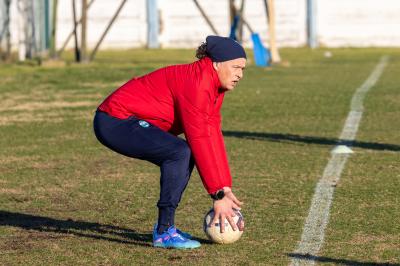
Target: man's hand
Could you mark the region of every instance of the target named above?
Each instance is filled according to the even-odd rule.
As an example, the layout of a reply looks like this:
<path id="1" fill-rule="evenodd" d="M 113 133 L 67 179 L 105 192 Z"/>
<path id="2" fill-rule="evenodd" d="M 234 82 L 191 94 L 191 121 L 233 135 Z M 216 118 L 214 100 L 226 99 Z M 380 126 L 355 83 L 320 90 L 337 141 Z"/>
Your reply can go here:
<path id="1" fill-rule="evenodd" d="M 239 224 L 239 229 L 236 225 L 233 219 L 236 215 L 234 209 L 240 210 L 243 203 L 239 201 L 233 193 L 230 188 L 224 187 L 225 196 L 220 200 L 215 200 L 213 206 L 215 215 L 211 223 L 211 226 L 214 226 L 219 220 L 221 233 L 225 232 L 225 224 L 224 222 L 226 218 L 235 232 L 238 228 L 240 231 L 244 231 L 244 223 Z"/>

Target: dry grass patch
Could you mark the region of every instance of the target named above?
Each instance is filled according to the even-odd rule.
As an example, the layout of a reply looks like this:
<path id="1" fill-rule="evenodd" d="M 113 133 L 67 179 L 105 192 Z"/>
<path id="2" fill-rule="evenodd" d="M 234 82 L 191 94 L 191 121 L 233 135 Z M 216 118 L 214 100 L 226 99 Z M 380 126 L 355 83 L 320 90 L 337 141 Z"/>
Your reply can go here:
<path id="1" fill-rule="evenodd" d="M 373 242 L 384 243 L 388 243 L 392 242 L 394 243 L 400 241 L 400 234 L 396 235 L 368 235 L 359 233 L 355 235 L 354 235 L 350 242 L 352 244 L 356 245 L 365 244 Z"/>
<path id="2" fill-rule="evenodd" d="M 40 232 L 31 230 L 21 230 L 15 229 L 16 233 L 8 237 L 7 240 L 0 244 L 0 254 L 13 253 L 24 251 L 28 251 L 37 248 L 49 245 L 53 241 L 57 239 L 69 237 L 65 234 L 60 234 L 44 232 Z"/>
<path id="3" fill-rule="evenodd" d="M 89 106 L 98 104 L 100 99 L 104 96 L 98 92 L 88 92 L 82 93 L 78 91 L 69 90 L 61 91 L 53 91 L 49 85 L 40 85 L 25 93 L 17 92 L 19 93 L 5 93 L 1 94 L 2 98 L 2 103 L 0 109 L 0 111 L 15 110 L 19 110 L 30 111 L 40 109 L 46 109 L 82 106 Z"/>
<path id="4" fill-rule="evenodd" d="M 27 93 L 17 92 L 19 93 L 5 93 L 1 94 L 2 100 L 0 110 L 0 126 L 5 125 L 30 122 L 51 122 L 56 123 L 63 122 L 65 114 L 59 110 L 66 108 L 80 108 L 85 107 L 94 109 L 100 102 L 102 95 L 98 92 L 81 93 L 78 91 L 54 91 L 47 85 L 41 85 L 34 88 Z M 67 115 L 73 115 L 73 119 L 88 118 L 92 117 L 92 112 L 83 112 L 80 110 L 70 110 Z"/>
<path id="5" fill-rule="evenodd" d="M 0 188 L 0 194 L 7 194 L 20 195 L 24 193 L 21 189 L 17 188 L 19 189 L 13 188 Z"/>
<path id="6" fill-rule="evenodd" d="M 90 101 L 78 101 L 74 102 L 60 101 L 53 101 L 49 102 L 33 102 L 21 104 L 18 104 L 14 106 L 10 107 L 0 107 L 0 112 L 3 111 L 26 111 L 47 110 L 59 108 L 80 107 L 89 107 L 94 106 L 99 103 L 98 102 Z"/>
<path id="7" fill-rule="evenodd" d="M 37 160 L 39 159 L 39 156 L 27 156 L 29 155 L 23 156 L 18 156 L 8 155 L 6 156 L 0 156 L 0 164 L 9 164 L 23 161 L 27 162 Z"/>
<path id="8" fill-rule="evenodd" d="M 8 76 L 2 76 L 0 80 L 0 85 L 6 85 L 4 84 L 15 82 L 15 81 L 14 77 Z"/>
<path id="9" fill-rule="evenodd" d="M 99 82 L 89 82 L 81 83 L 80 86 L 82 86 L 86 88 L 92 88 L 105 89 L 109 88 L 111 89 L 115 89 L 121 86 L 127 82 L 127 80 L 122 80 L 124 81 L 118 81 L 107 83 L 109 82 L 103 82 L 105 83 Z"/>
<path id="10" fill-rule="evenodd" d="M 83 119 L 88 120 L 92 119 L 94 114 L 94 108 L 90 111 L 75 110 L 71 110 L 67 112 L 58 111 L 54 112 L 55 111 L 39 113 L 29 112 L 19 112 L 7 115 L 7 116 L 4 115 L 0 116 L 0 126 L 10 125 L 22 123 L 42 122 L 51 123 L 62 123 L 66 118 L 66 114 L 68 114 L 68 119 L 77 120 Z M 90 107 L 94 107 L 92 104 Z M 87 105 L 82 105 L 83 106 L 89 106 Z M 57 110 L 56 108 L 52 110 Z"/>

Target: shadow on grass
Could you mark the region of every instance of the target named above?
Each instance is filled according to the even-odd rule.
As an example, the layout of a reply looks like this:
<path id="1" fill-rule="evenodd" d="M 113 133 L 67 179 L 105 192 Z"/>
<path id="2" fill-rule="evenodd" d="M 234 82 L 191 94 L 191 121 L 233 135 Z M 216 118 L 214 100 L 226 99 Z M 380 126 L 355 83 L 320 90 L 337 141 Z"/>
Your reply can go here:
<path id="1" fill-rule="evenodd" d="M 400 266 L 400 264 L 394 263 L 385 263 L 367 262 L 363 262 L 351 260 L 343 259 L 337 259 L 312 255 L 308 254 L 290 253 L 286 255 L 294 259 L 298 259 L 304 262 L 309 261 L 324 263 L 333 263 L 341 265 L 352 266 Z"/>
<path id="2" fill-rule="evenodd" d="M 346 145 L 350 146 L 364 149 L 377 150 L 400 151 L 400 145 L 390 144 L 386 144 L 371 142 L 353 141 L 336 139 L 334 138 L 328 138 L 308 136 L 304 136 L 289 134 L 270 133 L 256 132 L 230 131 L 223 131 L 223 135 L 227 137 L 233 137 L 249 139 L 265 140 L 269 141 L 280 142 L 299 142 L 308 144 L 331 145 L 333 146 L 338 145 Z"/>
<path id="3" fill-rule="evenodd" d="M 103 240 L 125 244 L 130 244 L 148 247 L 152 247 L 152 233 L 140 233 L 134 230 L 111 225 L 95 223 L 83 221 L 75 221 L 71 219 L 63 220 L 46 217 L 27 214 L 10 212 L 8 211 L 0 211 L 0 226 L 7 226 L 18 227 L 27 230 L 34 230 L 40 232 L 45 232 L 61 234 L 66 234 L 99 240 Z M 213 244 L 210 240 L 194 237 L 192 238 L 203 244 Z"/>
<path id="4" fill-rule="evenodd" d="M 62 234 L 67 234 L 76 236 L 109 241 L 118 243 L 131 244 L 150 247 L 152 244 L 152 234 L 148 233 L 140 233 L 134 230 L 106 224 L 102 224 L 83 221 L 75 221 L 71 219 L 63 220 L 27 214 L 4 211 L 0 211 L 0 226 L 7 226 L 18 227 L 27 230 L 33 230 L 41 232 L 46 232 Z"/>

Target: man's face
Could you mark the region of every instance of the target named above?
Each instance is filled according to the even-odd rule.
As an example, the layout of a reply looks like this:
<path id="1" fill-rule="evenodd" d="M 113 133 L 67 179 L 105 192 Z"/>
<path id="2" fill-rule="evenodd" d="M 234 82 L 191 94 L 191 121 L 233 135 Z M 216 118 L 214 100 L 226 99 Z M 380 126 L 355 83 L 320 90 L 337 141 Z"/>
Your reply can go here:
<path id="1" fill-rule="evenodd" d="M 229 91 L 234 89 L 234 88 L 242 77 L 243 77 L 243 72 L 245 68 L 246 63 L 246 59 L 244 58 L 238 58 L 232 60 L 221 62 L 213 62 L 213 66 L 217 73 L 221 84 L 221 87 Z"/>

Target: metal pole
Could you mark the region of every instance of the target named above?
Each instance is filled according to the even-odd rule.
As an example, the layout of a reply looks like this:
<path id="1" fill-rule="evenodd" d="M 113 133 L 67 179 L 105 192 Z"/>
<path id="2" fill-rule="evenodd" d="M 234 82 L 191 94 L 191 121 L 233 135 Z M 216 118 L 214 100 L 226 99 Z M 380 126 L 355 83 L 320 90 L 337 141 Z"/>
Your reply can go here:
<path id="1" fill-rule="evenodd" d="M 246 20 L 244 17 L 242 17 L 243 23 L 248 29 L 252 35 L 254 32 L 254 31 L 250 25 Z"/>
<path id="2" fill-rule="evenodd" d="M 1 8 L 0 11 L 0 46 L 1 58 L 5 60 L 9 58 L 11 53 L 10 22 L 10 7 L 11 1 L 9 0 L 2 0 L 0 3 Z"/>
<path id="3" fill-rule="evenodd" d="M 214 33 L 214 34 L 219 35 L 216 29 L 213 25 L 211 21 L 206 14 L 202 8 L 199 4 L 197 0 L 193 0 L 200 12 L 210 27 Z"/>
<path id="4" fill-rule="evenodd" d="M 78 42 L 77 29 L 76 12 L 76 5 L 75 0 L 72 1 L 73 9 L 72 7 L 73 14 L 74 30 L 75 48 L 75 58 L 76 62 L 80 62 L 81 60 L 80 56 L 80 52 Z"/>
<path id="5" fill-rule="evenodd" d="M 81 27 L 81 55 L 82 61 L 87 62 L 87 42 L 86 38 L 87 26 L 87 0 L 82 0 L 82 11 L 81 22 L 82 20 Z"/>
<path id="6" fill-rule="evenodd" d="M 50 19 L 50 0 L 45 0 L 44 4 L 44 22 L 45 26 L 44 31 L 45 38 L 44 42 L 44 46 L 46 50 L 49 49 L 50 45 L 50 33 L 51 35 L 50 26 L 51 28 Z"/>
<path id="7" fill-rule="evenodd" d="M 58 58 L 57 57 L 56 48 L 56 40 L 57 22 L 57 14 L 58 4 L 58 0 L 53 0 L 52 13 L 52 22 L 50 40 L 50 57 L 54 59 Z"/>
<path id="8" fill-rule="evenodd" d="M 70 40 L 74 35 L 74 28 L 69 34 L 65 41 L 64 42 L 62 46 L 58 51 L 57 53 L 59 57 L 61 54 L 65 49 Z M 95 0 L 91 0 L 88 4 L 87 6 L 87 10 L 89 9 L 92 4 Z M 82 21 L 82 16 L 77 23 L 79 25 Z"/>
<path id="9" fill-rule="evenodd" d="M 274 0 L 264 0 L 267 16 L 268 14 L 268 26 L 270 35 L 269 38 L 271 57 L 273 63 L 280 63 L 281 61 L 276 42 L 276 38 L 275 19 L 275 11 Z"/>
<path id="10" fill-rule="evenodd" d="M 308 43 L 309 47 L 314 49 L 314 48 L 318 47 L 317 36 L 317 1 L 315 0 L 307 0 L 307 31 Z"/>
<path id="11" fill-rule="evenodd" d="M 242 0 L 239 12 L 239 16 L 238 31 L 238 42 L 241 43 L 242 43 L 243 39 L 243 18 L 244 8 L 245 0 Z"/>
<path id="12" fill-rule="evenodd" d="M 90 60 L 91 62 L 94 58 L 96 54 L 98 49 L 106 35 L 117 17 L 125 4 L 127 0 L 123 0 L 115 13 L 107 27 L 103 33 L 101 37 L 95 47 L 90 56 Z"/>
<path id="13" fill-rule="evenodd" d="M 46 13 L 45 12 L 45 1 L 32 1 L 33 6 L 32 11 L 33 9 L 33 14 L 34 34 L 33 34 L 35 42 L 35 51 L 33 57 L 42 57 L 43 53 L 46 49 L 45 45 L 46 43 L 45 20 Z"/>
<path id="14" fill-rule="evenodd" d="M 26 30 L 25 7 L 26 2 L 22 0 L 18 0 L 17 4 L 18 14 L 18 57 L 19 61 L 24 61 L 26 58 Z"/>
<path id="15" fill-rule="evenodd" d="M 159 20 L 157 6 L 157 0 L 147 0 L 147 22 L 148 26 L 147 35 L 147 47 L 150 48 L 159 48 L 158 36 L 159 28 Z"/>
<path id="16" fill-rule="evenodd" d="M 35 2 L 32 0 L 26 0 L 27 4 L 28 2 L 27 9 L 28 25 L 27 45 L 28 43 L 27 56 L 30 60 L 31 59 L 35 57 L 37 53 L 37 44 L 38 42 L 36 38 L 38 34 L 38 29 L 36 28 L 35 13 L 35 8 L 37 4 L 35 6 Z"/>
<path id="17" fill-rule="evenodd" d="M 228 0 L 229 2 L 229 10 L 230 18 L 229 25 L 233 25 L 232 24 L 234 20 L 234 18 L 236 14 L 236 9 L 234 5 L 234 0 Z"/>

